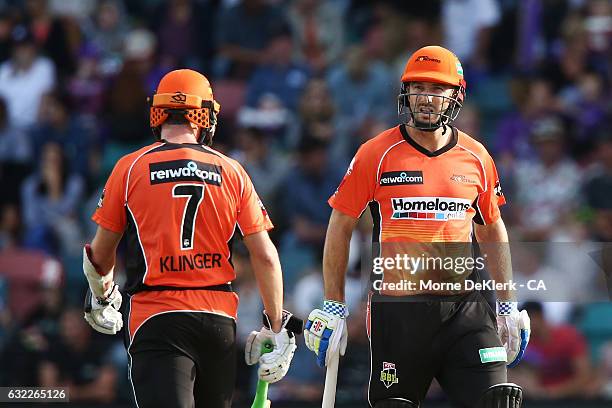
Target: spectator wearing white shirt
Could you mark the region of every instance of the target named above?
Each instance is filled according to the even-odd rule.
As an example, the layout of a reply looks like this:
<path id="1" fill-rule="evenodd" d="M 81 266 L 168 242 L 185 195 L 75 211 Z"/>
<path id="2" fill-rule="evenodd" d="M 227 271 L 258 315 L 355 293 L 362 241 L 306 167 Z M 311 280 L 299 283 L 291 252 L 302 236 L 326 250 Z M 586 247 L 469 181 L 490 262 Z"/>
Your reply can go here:
<path id="1" fill-rule="evenodd" d="M 445 46 L 454 52 L 460 61 L 464 61 L 466 65 L 472 63 L 478 65 L 482 63 L 489 44 L 489 29 L 496 25 L 500 19 L 500 9 L 496 0 L 444 0 L 442 4 L 442 22 Z"/>
<path id="2" fill-rule="evenodd" d="M 531 137 L 537 156 L 532 160 L 525 160 L 518 163 L 515 171 L 516 195 L 515 200 L 518 211 L 517 218 L 525 241 L 548 241 L 555 230 L 569 214 L 576 209 L 579 203 L 579 195 L 582 183 L 582 173 L 578 167 L 566 154 L 564 143 L 565 135 L 562 123 L 554 117 L 549 117 L 540 120 L 534 124 Z"/>
<path id="3" fill-rule="evenodd" d="M 36 123 L 41 96 L 53 89 L 55 83 L 55 68 L 53 64 L 48 58 L 40 56 L 31 34 L 26 27 L 21 25 L 14 28 L 12 35 L 13 46 L 11 58 L 0 65 L 0 94 L 7 102 L 9 118 L 9 124 L 18 128 L 26 128 Z"/>

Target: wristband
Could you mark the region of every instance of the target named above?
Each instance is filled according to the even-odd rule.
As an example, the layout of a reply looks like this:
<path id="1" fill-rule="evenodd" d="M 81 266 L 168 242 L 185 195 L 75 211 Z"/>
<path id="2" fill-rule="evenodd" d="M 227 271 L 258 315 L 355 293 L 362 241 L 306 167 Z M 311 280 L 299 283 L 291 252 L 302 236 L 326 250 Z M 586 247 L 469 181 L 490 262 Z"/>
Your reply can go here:
<path id="1" fill-rule="evenodd" d="M 348 311 L 346 303 L 330 300 L 324 300 L 323 311 L 339 317 L 344 318 L 348 316 Z"/>
<path id="2" fill-rule="evenodd" d="M 518 311 L 518 306 L 517 302 L 513 301 L 497 301 L 496 306 L 497 315 L 500 316 L 506 316 L 511 315 L 514 311 Z"/>

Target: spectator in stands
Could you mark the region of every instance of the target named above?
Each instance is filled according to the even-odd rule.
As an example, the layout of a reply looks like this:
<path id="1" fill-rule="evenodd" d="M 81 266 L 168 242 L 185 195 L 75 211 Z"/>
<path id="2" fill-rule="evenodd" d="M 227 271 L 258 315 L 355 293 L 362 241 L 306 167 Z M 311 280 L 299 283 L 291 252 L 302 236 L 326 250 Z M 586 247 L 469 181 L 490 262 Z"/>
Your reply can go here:
<path id="1" fill-rule="evenodd" d="M 267 94 L 273 94 L 281 101 L 284 107 L 292 110 L 296 109 L 300 97 L 310 77 L 310 69 L 305 65 L 301 63 L 294 63 L 292 57 L 292 40 L 289 33 L 282 33 L 272 39 L 264 52 L 265 56 L 265 61 L 263 65 L 258 68 L 250 78 L 246 94 L 246 104 L 252 107 L 257 106 L 260 101 L 261 97 Z"/>
<path id="2" fill-rule="evenodd" d="M 84 191 L 84 183 L 82 177 L 77 173 L 70 172 L 69 164 L 61 147 L 58 143 L 49 142 L 43 146 L 39 171 L 31 176 L 24 182 L 22 190 L 23 217 L 26 230 L 26 245 L 46 250 L 53 253 L 65 253 L 80 249 L 80 231 L 76 221 L 76 212 Z M 58 248 L 54 245 L 51 237 L 55 237 Z"/>
<path id="3" fill-rule="evenodd" d="M 38 370 L 40 387 L 70 387 L 70 402 L 111 403 L 116 397 L 116 389 L 117 373 L 108 354 L 110 348 L 107 340 L 99 341 L 82 317 L 82 309 L 67 309 L 61 316 L 60 325 L 61 334 L 59 340 L 50 346 L 49 352 L 44 356 Z"/>
<path id="4" fill-rule="evenodd" d="M 11 45 L 11 35 L 14 25 L 14 20 L 8 10 L 1 10 L 0 13 L 0 63 L 4 62 L 10 57 Z"/>
<path id="5" fill-rule="evenodd" d="M 99 2 L 97 9 L 93 15 L 91 20 L 84 22 L 82 29 L 85 35 L 86 40 L 94 45 L 101 53 L 101 71 L 109 75 L 118 72 L 121 66 L 122 60 L 123 43 L 128 32 L 129 26 L 120 0 L 103 0 Z"/>
<path id="6" fill-rule="evenodd" d="M 148 76 L 151 68 L 151 58 L 154 52 L 154 44 L 155 38 L 150 36 L 148 31 L 139 29 L 131 32 L 125 42 L 126 61 L 110 86 L 107 103 L 105 122 L 108 141 L 113 143 L 118 151 L 114 154 L 118 157 L 109 158 L 108 162 L 114 163 L 117 158 L 121 156 L 134 145 L 140 145 L 152 138 L 149 126 L 149 110 L 145 100 L 154 92 L 149 86 Z"/>
<path id="7" fill-rule="evenodd" d="M 61 148 L 69 163 L 68 171 L 77 173 L 85 177 L 88 177 L 89 158 L 90 148 L 93 142 L 93 136 L 90 129 L 85 126 L 81 118 L 72 116 L 71 114 L 68 95 L 57 92 L 53 92 L 43 95 L 41 102 L 38 123 L 30 132 L 30 136 L 34 149 L 34 156 L 37 161 L 41 161 L 43 147 L 48 143 L 55 143 Z"/>
<path id="8" fill-rule="evenodd" d="M 342 176 L 341 172 L 329 160 L 326 141 L 305 135 L 298 146 L 298 164 L 288 173 L 281 189 L 284 193 L 280 198 L 285 219 L 289 226 L 289 231 L 285 233 L 281 247 L 281 260 L 290 263 L 302 256 L 304 260 L 304 264 L 295 269 L 284 263 L 284 269 L 286 286 L 291 290 L 297 276 L 303 269 L 314 265 L 315 259 L 319 259 L 327 228 L 327 222 L 331 213 L 327 200 L 335 190 Z"/>
<path id="9" fill-rule="evenodd" d="M 21 244 L 21 221 L 18 207 L 15 203 L 5 202 L 0 207 L 0 251 L 4 249 L 16 247 Z"/>
<path id="10" fill-rule="evenodd" d="M 598 160 L 585 184 L 584 191 L 584 195 L 586 203 L 593 212 L 592 234 L 594 239 L 601 242 L 612 242 L 612 135 L 604 133 L 600 136 L 596 150 Z"/>
<path id="11" fill-rule="evenodd" d="M 512 97 L 517 110 L 508 114 L 500 120 L 496 134 L 496 143 L 494 151 L 500 156 L 500 167 L 511 166 L 515 160 L 530 159 L 534 156 L 533 146 L 530 142 L 531 133 L 534 122 L 558 111 L 558 103 L 551 84 L 547 79 L 539 78 L 531 81 L 516 80 L 512 87 Z"/>
<path id="12" fill-rule="evenodd" d="M 585 390 L 592 378 L 591 369 L 586 340 L 573 326 L 565 325 L 552 326 L 545 318 L 543 313 L 542 304 L 535 302 L 528 302 L 523 305 L 523 309 L 528 311 L 532 325 L 530 342 L 521 365 L 518 370 L 509 371 L 510 381 L 515 381 L 522 385 L 524 392 L 528 397 L 552 399 L 569 398 L 580 398 L 586 395 Z"/>
<path id="13" fill-rule="evenodd" d="M 531 160 L 522 160 L 517 164 L 514 176 L 514 181 L 516 185 L 515 192 L 514 209 L 518 211 L 516 220 L 520 223 L 523 238 L 527 241 L 547 241 L 557 224 L 577 208 L 582 179 L 580 171 L 573 161 L 567 158 L 565 146 L 565 134 L 562 123 L 556 117 L 549 117 L 536 122 L 532 131 L 532 142 L 537 156 Z"/>
<path id="14" fill-rule="evenodd" d="M 49 59 L 40 55 L 30 31 L 23 24 L 14 28 L 12 34 L 13 45 L 11 58 L 0 65 L 0 96 L 6 100 L 9 116 L 9 124 L 16 127 L 27 128 L 36 122 L 39 107 L 42 95 L 50 91 L 55 86 L 55 67 Z"/>
<path id="15" fill-rule="evenodd" d="M 368 117 L 373 117 L 390 123 L 397 118 L 389 106 L 393 104 L 399 81 L 393 77 L 382 62 L 371 60 L 362 46 L 354 45 L 347 49 L 344 60 L 337 68 L 330 70 L 327 81 L 336 106 L 338 111 L 339 119 L 343 122 L 350 123 L 351 128 L 358 127 Z"/>
<path id="16" fill-rule="evenodd" d="M 560 96 L 563 107 L 564 114 L 569 117 L 574 121 L 574 128 L 572 133 L 571 146 L 572 156 L 581 159 L 588 159 L 588 155 L 593 151 L 596 142 L 595 138 L 605 126 L 606 116 L 606 99 L 603 92 L 605 88 L 603 78 L 598 74 L 594 72 L 590 72 L 582 75 L 574 86 L 565 87 Z"/>
<path id="17" fill-rule="evenodd" d="M 198 68 L 205 72 L 209 72 L 211 68 L 210 62 L 216 47 L 214 40 L 215 17 L 217 10 L 216 2 L 210 1 L 205 2 L 189 0 L 173 0 L 159 4 L 155 27 L 157 27 L 157 35 L 159 39 L 159 53 L 164 65 L 172 67 L 176 66 Z"/>
<path id="18" fill-rule="evenodd" d="M 598 71 L 604 75 L 609 68 L 609 56 L 612 48 L 610 40 L 612 33 L 612 6 L 608 0 L 590 0 L 587 5 L 586 15 L 583 24 L 587 38 L 587 43 L 591 60 Z"/>
<path id="19" fill-rule="evenodd" d="M 453 125 L 464 132 L 469 135 L 473 138 L 479 141 L 483 142 L 481 129 L 481 125 L 480 114 L 478 110 L 474 105 L 467 103 L 461 108 L 461 113 L 453 123 Z"/>
<path id="20" fill-rule="evenodd" d="M 465 71 L 469 76 L 472 69 L 485 68 L 488 62 L 486 58 L 490 43 L 491 30 L 500 20 L 500 8 L 498 2 L 494 0 L 447 0 L 442 3 L 442 13 L 441 18 L 444 35 L 444 44 L 455 53 L 460 60 L 471 67 Z"/>
<path id="21" fill-rule="evenodd" d="M 27 163 L 32 158 L 32 146 L 29 138 L 26 132 L 21 129 L 11 126 L 8 115 L 6 101 L 0 97 L 0 163 L 8 162 Z"/>
<path id="22" fill-rule="evenodd" d="M 612 399 L 612 341 L 605 344 L 602 348 L 601 352 L 602 356 L 601 371 L 601 393 L 603 397 L 608 399 Z"/>
<path id="23" fill-rule="evenodd" d="M 100 113 L 103 107 L 103 99 L 106 88 L 100 62 L 101 57 L 100 52 L 95 45 L 88 43 L 84 43 L 79 51 L 76 73 L 68 82 L 66 86 L 66 90 L 71 99 L 71 107 L 75 113 L 83 115 L 90 115 L 94 117 Z"/>
<path id="24" fill-rule="evenodd" d="M 223 57 L 218 62 L 218 75 L 227 76 L 244 80 L 249 78 L 255 68 L 265 62 L 265 55 L 262 51 L 267 47 L 273 37 L 286 29 L 287 24 L 281 9 L 263 0 L 243 0 L 221 13 L 216 28 L 216 38 L 219 52 L 218 56 Z"/>
<path id="25" fill-rule="evenodd" d="M 257 128 L 251 127 L 239 129 L 237 136 L 237 141 L 238 149 L 232 153 L 232 157 L 236 158 L 244 167 L 247 171 L 262 201 L 271 213 L 275 213 L 276 194 L 287 172 L 289 165 L 285 157 L 281 156 L 272 146 L 273 142 L 267 133 Z"/>
<path id="26" fill-rule="evenodd" d="M 47 0 L 27 0 L 25 3 L 25 9 L 29 28 L 32 33 L 36 43 L 44 54 L 52 60 L 57 70 L 57 74 L 60 81 L 73 74 L 76 68 L 76 48 L 79 44 L 80 38 L 79 28 L 75 20 L 52 14 Z"/>
<path id="27" fill-rule="evenodd" d="M 0 251 L 0 277 L 10 288 L 10 297 L 6 300 L 6 311 L 10 311 L 14 329 L 7 338 L 5 348 L 0 350 L 0 381 L 6 385 L 38 384 L 37 370 L 42 354 L 48 352 L 49 343 L 58 333 L 58 319 L 63 303 L 62 283 L 63 277 L 62 265 L 55 259 L 35 251 L 25 250 L 15 247 L 8 247 Z"/>
<path id="28" fill-rule="evenodd" d="M 314 138 L 329 144 L 338 144 L 342 145 L 346 144 L 346 140 L 343 135 L 337 134 L 337 108 L 334 103 L 327 82 L 321 78 L 312 78 L 308 83 L 301 96 L 297 112 L 298 116 L 295 126 L 291 131 L 289 135 L 289 146 L 293 148 L 299 143 L 301 136 L 307 134 Z"/>
<path id="29" fill-rule="evenodd" d="M 290 6 L 288 15 L 293 34 L 296 57 L 310 66 L 316 74 L 321 74 L 334 63 L 338 61 L 343 52 L 345 32 L 342 11 L 336 2 L 327 2 L 319 0 L 295 0 Z"/>

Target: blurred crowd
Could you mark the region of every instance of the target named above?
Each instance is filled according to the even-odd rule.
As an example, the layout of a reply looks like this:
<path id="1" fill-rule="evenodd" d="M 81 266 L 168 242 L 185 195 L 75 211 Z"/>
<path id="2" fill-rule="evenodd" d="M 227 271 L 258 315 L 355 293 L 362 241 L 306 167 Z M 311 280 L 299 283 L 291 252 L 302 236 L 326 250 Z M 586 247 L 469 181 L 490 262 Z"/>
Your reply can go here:
<path id="1" fill-rule="evenodd" d="M 573 266 L 562 279 L 570 289 L 583 285 L 596 291 L 612 287 L 601 273 L 581 274 L 589 262 L 572 262 L 553 246 L 560 241 L 585 250 L 595 243 L 612 241 L 612 143 L 610 94 L 612 77 L 612 4 L 607 0 L 289 0 L 0 0 L 0 327 L 0 385 L 71 386 L 71 401 L 130 403 L 131 397 L 123 340 L 95 334 L 83 321 L 81 308 L 85 287 L 80 261 L 82 245 L 91 239 L 96 226 L 90 219 L 106 179 L 119 157 L 154 140 L 148 125 L 148 99 L 163 74 L 180 66 L 199 70 L 209 78 L 222 109 L 214 147 L 240 161 L 248 171 L 276 227 L 272 233 L 283 263 L 287 307 L 303 318 L 322 300 L 321 255 L 330 208 L 325 201 L 334 191 L 359 144 L 397 123 L 396 100 L 402 71 L 409 54 L 424 45 L 441 44 L 455 52 L 463 64 L 467 82 L 467 102 L 454 125 L 483 142 L 495 158 L 507 200 L 503 215 L 513 241 L 543 242 L 546 255 Z M 510 373 L 531 398 L 612 398 L 612 309 L 608 303 L 552 305 L 527 301 L 534 331 L 524 363 Z M 365 400 L 369 363 L 358 248 L 369 236 L 367 218 L 356 232 L 348 276 L 349 344 L 339 375 L 338 401 Z M 304 346 L 299 347 L 287 378 L 270 389 L 275 400 L 319 401 L 324 375 Z M 240 297 L 238 342 L 260 326 L 261 305 L 246 251 L 237 244 L 234 260 Z M 254 372 L 240 361 L 236 406 L 252 398 Z M 530 276 L 551 275 L 539 261 L 526 257 L 518 273 Z M 123 263 L 121 249 L 116 270 L 121 278 Z M 443 398 L 434 385 L 430 398 Z"/>

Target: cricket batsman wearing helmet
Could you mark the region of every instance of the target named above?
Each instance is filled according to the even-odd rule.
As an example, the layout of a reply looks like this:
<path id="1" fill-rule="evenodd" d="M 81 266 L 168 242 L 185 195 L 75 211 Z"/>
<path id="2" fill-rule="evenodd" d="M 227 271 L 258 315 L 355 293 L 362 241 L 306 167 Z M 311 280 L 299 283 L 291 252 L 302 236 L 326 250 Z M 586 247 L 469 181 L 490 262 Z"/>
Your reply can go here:
<path id="1" fill-rule="evenodd" d="M 268 235 L 273 226 L 246 172 L 240 164 L 211 148 L 220 106 L 214 99 L 209 80 L 198 72 L 183 69 L 170 72 L 162 78 L 150 102 L 150 124 L 157 141 L 121 158 L 113 169 L 92 219 L 98 224 L 96 236 L 83 250 L 83 268 L 90 288 L 85 305 L 85 319 L 98 332 L 115 335 L 125 324 L 130 378 L 138 407 L 230 407 L 235 380 L 235 326 L 238 298 L 231 285 L 236 276 L 231 261 L 230 242 L 238 229 L 249 251 L 265 309 L 266 326 L 249 336 L 245 353 L 248 364 L 260 363 L 259 378 L 268 382 L 278 381 L 287 373 L 296 346 L 294 334 L 284 328 L 291 315 L 283 310 L 282 274 L 277 252 Z M 123 236 L 126 240 L 127 306 L 122 314 L 119 310 L 123 299 L 113 279 L 116 247 Z M 263 342 L 274 344 L 273 351 L 261 356 Z"/>
<path id="2" fill-rule="evenodd" d="M 486 264 L 493 280 L 502 284 L 510 282 L 512 273 L 508 245 L 508 236 L 498 208 L 505 203 L 493 160 L 484 146 L 452 125 L 464 103 L 466 87 L 460 62 L 452 52 L 439 46 L 427 46 L 416 51 L 409 59 L 401 79 L 401 91 L 398 97 L 398 110 L 402 124 L 381 133 L 360 147 L 339 187 L 329 201 L 332 208 L 324 250 L 323 269 L 325 298 L 322 309 L 315 309 L 309 315 L 304 334 L 307 347 L 315 352 L 319 366 L 325 366 L 346 350 L 347 338 L 344 284 L 350 238 L 360 215 L 369 206 L 374 221 L 373 241 L 383 254 L 395 246 L 412 244 L 435 253 L 434 244 L 454 245 L 462 243 L 471 250 L 472 233 L 484 249 L 483 243 L 495 243 L 493 250 L 487 247 Z M 526 312 L 519 312 L 511 287 L 504 284 L 497 292 L 496 314 L 478 291 L 470 290 L 442 291 L 423 288 L 395 290 L 393 284 L 417 277 L 395 267 L 383 273 L 378 286 L 372 288 L 369 295 L 367 321 L 371 361 L 368 396 L 370 406 L 377 408 L 411 408 L 420 406 L 434 376 L 456 407 L 521 407 L 522 392 L 519 386 L 507 382 L 506 366 L 513 366 L 521 359 L 529 339 L 529 320 Z M 467 274 L 454 276 L 436 275 L 441 282 L 452 278 L 456 284 L 465 281 Z"/>

